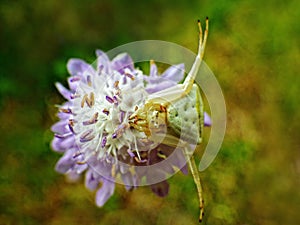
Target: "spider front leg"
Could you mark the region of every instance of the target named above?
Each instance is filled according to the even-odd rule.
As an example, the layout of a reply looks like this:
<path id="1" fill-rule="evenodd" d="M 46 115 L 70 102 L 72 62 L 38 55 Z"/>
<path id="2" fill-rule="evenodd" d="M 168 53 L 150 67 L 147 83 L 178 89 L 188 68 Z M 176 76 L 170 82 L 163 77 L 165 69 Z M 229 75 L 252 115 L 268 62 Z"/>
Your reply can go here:
<path id="1" fill-rule="evenodd" d="M 188 143 L 172 135 L 168 134 L 166 134 L 163 138 L 162 144 L 163 143 L 164 144 L 175 148 L 178 147 L 183 149 L 185 158 L 186 158 L 188 164 L 194 180 L 197 190 L 199 202 L 199 207 L 200 211 L 199 218 L 199 222 L 203 222 L 202 221 L 204 214 L 204 205 L 203 192 L 200 178 L 193 154 L 193 150 L 192 152 Z"/>
<path id="2" fill-rule="evenodd" d="M 199 35 L 199 39 L 198 52 L 194 63 L 189 73 L 182 84 L 180 84 L 155 93 L 149 96 L 149 101 L 155 102 L 159 103 L 164 104 L 168 102 L 173 102 L 187 95 L 188 95 L 191 90 L 200 67 L 202 60 L 204 56 L 205 48 L 207 40 L 208 34 L 208 18 L 206 18 L 206 27 L 203 36 L 202 27 L 200 22 L 198 19 Z"/>

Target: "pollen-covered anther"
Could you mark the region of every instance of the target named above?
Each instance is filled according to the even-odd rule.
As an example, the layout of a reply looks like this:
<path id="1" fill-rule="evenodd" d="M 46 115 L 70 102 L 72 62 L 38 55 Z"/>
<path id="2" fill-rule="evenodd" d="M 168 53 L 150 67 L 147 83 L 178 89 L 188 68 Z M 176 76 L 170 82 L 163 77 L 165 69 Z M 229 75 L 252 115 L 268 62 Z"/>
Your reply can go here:
<path id="1" fill-rule="evenodd" d="M 54 136 L 58 138 L 65 138 L 71 135 L 70 134 L 70 133 L 61 134 L 55 133 Z"/>
<path id="2" fill-rule="evenodd" d="M 105 66 L 101 65 L 98 67 L 98 75 L 101 75 L 102 71 L 103 71 L 104 67 Z"/>
<path id="3" fill-rule="evenodd" d="M 70 97 L 71 99 L 80 98 L 82 96 L 80 94 L 74 93 L 76 94 L 71 94 Z"/>
<path id="4" fill-rule="evenodd" d="M 82 142 L 82 143 L 90 141 L 94 138 L 96 137 L 92 134 L 93 130 L 94 129 L 90 129 L 86 131 L 80 136 L 80 142 Z"/>
<path id="5" fill-rule="evenodd" d="M 131 126 L 127 123 L 125 124 L 125 123 L 118 126 L 118 127 L 112 135 L 112 138 L 119 138 L 125 131 L 127 129 Z"/>
<path id="6" fill-rule="evenodd" d="M 65 108 L 61 108 L 60 107 L 59 112 L 67 113 L 68 114 L 72 114 L 72 112 L 70 108 L 66 109 Z"/>
<path id="7" fill-rule="evenodd" d="M 86 161 L 77 161 L 76 164 L 81 165 L 83 165 L 87 163 Z"/>
<path id="8" fill-rule="evenodd" d="M 135 79 L 134 75 L 130 73 L 127 71 L 124 73 L 126 77 L 130 78 L 131 80 L 135 80 Z"/>
<path id="9" fill-rule="evenodd" d="M 124 120 L 125 114 L 125 112 L 124 111 L 120 111 L 119 120 L 121 124 Z"/>
<path id="10" fill-rule="evenodd" d="M 90 94 L 89 104 L 87 103 L 89 106 L 90 107 L 92 107 L 95 103 L 95 99 L 94 94 L 92 91 Z"/>
<path id="11" fill-rule="evenodd" d="M 103 138 L 101 142 L 101 146 L 103 149 L 106 145 L 107 141 L 107 137 L 106 136 L 104 137 Z"/>
<path id="12" fill-rule="evenodd" d="M 70 119 L 68 123 L 69 130 L 74 134 L 75 134 L 74 127 L 73 129 L 74 125 L 74 120 L 72 119 Z"/>
<path id="13" fill-rule="evenodd" d="M 110 103 L 114 103 L 114 99 L 108 96 L 106 96 L 106 100 Z"/>
<path id="14" fill-rule="evenodd" d="M 82 99 L 81 102 L 81 108 L 85 107 L 84 106 L 85 101 L 86 103 L 87 94 L 85 94 Z"/>
<path id="15" fill-rule="evenodd" d="M 73 128 L 75 121 L 74 119 L 69 119 L 69 120 L 68 124 L 72 126 Z"/>
<path id="16" fill-rule="evenodd" d="M 88 98 L 88 94 L 85 94 L 82 99 L 81 104 L 81 108 L 83 108 L 85 103 L 87 104 L 90 109 L 94 104 L 95 103 L 94 94 L 95 93 L 91 92 L 89 97 Z"/>
<path id="17" fill-rule="evenodd" d="M 82 79 L 78 76 L 73 76 L 70 80 L 70 82 L 74 82 L 79 81 Z"/>
<path id="18" fill-rule="evenodd" d="M 105 108 L 105 109 L 102 110 L 103 113 L 107 115 L 109 115 L 109 110 Z"/>
<path id="19" fill-rule="evenodd" d="M 83 125 L 88 125 L 95 124 L 98 120 L 97 121 L 98 116 L 98 112 L 96 112 L 91 119 L 83 122 Z"/>
<path id="20" fill-rule="evenodd" d="M 118 99 L 116 95 L 114 95 L 113 98 L 115 104 L 118 104 Z"/>
<path id="21" fill-rule="evenodd" d="M 114 82 L 114 88 L 119 89 L 119 80 L 118 80 Z"/>
<path id="22" fill-rule="evenodd" d="M 89 74 L 87 77 L 87 82 L 88 86 L 90 86 L 91 88 L 92 84 L 91 77 Z"/>
<path id="23" fill-rule="evenodd" d="M 81 152 L 79 151 L 73 154 L 73 158 L 76 158 L 84 153 Z"/>

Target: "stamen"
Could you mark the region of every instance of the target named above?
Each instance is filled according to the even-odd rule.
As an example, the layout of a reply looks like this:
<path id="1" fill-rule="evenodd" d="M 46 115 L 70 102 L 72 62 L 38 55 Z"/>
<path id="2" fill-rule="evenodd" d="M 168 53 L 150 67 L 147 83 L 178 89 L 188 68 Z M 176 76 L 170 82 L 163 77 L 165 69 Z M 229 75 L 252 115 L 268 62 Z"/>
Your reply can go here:
<path id="1" fill-rule="evenodd" d="M 121 93 L 121 91 L 122 90 L 118 89 L 117 90 L 115 93 L 115 95 L 120 97 Z"/>
<path id="2" fill-rule="evenodd" d="M 127 123 L 128 124 L 122 124 L 118 126 L 118 127 L 112 135 L 112 138 L 119 138 L 125 131 L 127 129 L 131 126 Z"/>
<path id="3" fill-rule="evenodd" d="M 84 106 L 84 103 L 86 103 L 90 109 L 94 104 L 95 103 L 94 94 L 93 92 L 92 92 L 91 91 L 90 96 L 89 98 L 87 94 L 86 93 L 82 99 L 81 104 L 81 108 L 85 107 Z"/>
<path id="4" fill-rule="evenodd" d="M 69 124 L 73 127 L 75 122 L 74 119 L 69 119 Z"/>
<path id="5" fill-rule="evenodd" d="M 72 114 L 72 112 L 70 108 L 67 109 L 61 108 L 60 107 L 59 111 L 64 113 L 71 114 Z"/>
<path id="6" fill-rule="evenodd" d="M 83 153 L 79 151 L 75 153 L 74 152 L 73 157 L 74 159 L 83 154 Z"/>
<path id="7" fill-rule="evenodd" d="M 132 75 L 134 74 L 132 74 L 127 71 L 128 72 L 123 73 L 126 74 L 124 75 L 130 78 L 131 80 L 135 80 L 134 76 Z"/>
<path id="8" fill-rule="evenodd" d="M 81 97 L 79 94 L 71 94 L 70 97 L 72 99 L 78 98 Z"/>
<path id="9" fill-rule="evenodd" d="M 114 103 L 117 105 L 118 105 L 118 100 L 116 96 L 113 96 Z"/>
<path id="10" fill-rule="evenodd" d="M 93 132 L 93 129 L 90 129 L 86 131 L 80 136 L 80 142 L 87 142 L 91 140 L 96 136 L 90 134 Z"/>
<path id="11" fill-rule="evenodd" d="M 106 100 L 110 103 L 114 103 L 114 101 L 111 97 L 107 96 L 106 95 Z"/>
<path id="12" fill-rule="evenodd" d="M 87 82 L 88 86 L 90 86 L 91 88 L 92 84 L 91 77 L 89 74 L 87 77 Z"/>
<path id="13" fill-rule="evenodd" d="M 105 135 L 102 140 L 101 147 L 104 148 L 106 144 L 107 141 L 107 137 Z"/>
<path id="14" fill-rule="evenodd" d="M 119 86 L 119 80 L 117 80 L 116 82 L 115 80 L 114 87 L 114 88 L 119 89 L 118 84 Z"/>
<path id="15" fill-rule="evenodd" d="M 81 108 L 85 107 L 84 106 L 85 101 L 86 103 L 87 94 L 85 94 L 82 99 L 81 104 Z"/>
<path id="16" fill-rule="evenodd" d="M 109 112 L 106 108 L 102 110 L 103 113 L 107 115 L 109 114 Z"/>
<path id="17" fill-rule="evenodd" d="M 119 119 L 120 123 L 122 123 L 124 119 L 125 113 L 124 111 L 120 111 L 120 115 Z"/>
<path id="18" fill-rule="evenodd" d="M 93 132 L 93 129 L 90 129 L 86 131 L 79 137 L 82 138 L 86 137 Z"/>
<path id="19" fill-rule="evenodd" d="M 95 138 L 95 136 L 93 135 L 90 136 L 82 138 L 80 138 L 80 142 L 84 143 L 87 142 L 88 142 Z"/>
<path id="20" fill-rule="evenodd" d="M 90 125 L 95 123 L 99 120 L 97 120 L 98 116 L 98 112 L 96 112 L 90 120 L 86 121 L 83 122 L 83 125 Z"/>
<path id="21" fill-rule="evenodd" d="M 71 135 L 71 133 L 61 134 L 55 133 L 54 136 L 58 138 L 65 138 Z"/>
<path id="22" fill-rule="evenodd" d="M 78 76 L 73 76 L 70 80 L 70 82 L 74 82 L 79 81 L 82 79 Z"/>
<path id="23" fill-rule="evenodd" d="M 73 127 L 73 126 L 70 122 L 69 120 L 68 126 L 70 131 L 74 134 L 75 134 Z"/>
<path id="24" fill-rule="evenodd" d="M 125 85 L 127 82 L 126 76 L 124 76 L 123 79 L 123 84 Z"/>
<path id="25" fill-rule="evenodd" d="M 100 75 L 101 74 L 103 69 L 104 69 L 104 66 L 102 65 L 101 64 L 98 68 L 98 75 Z"/>
<path id="26" fill-rule="evenodd" d="M 91 108 L 93 106 L 95 102 L 94 94 L 92 91 L 90 94 L 90 99 L 89 104 Z"/>

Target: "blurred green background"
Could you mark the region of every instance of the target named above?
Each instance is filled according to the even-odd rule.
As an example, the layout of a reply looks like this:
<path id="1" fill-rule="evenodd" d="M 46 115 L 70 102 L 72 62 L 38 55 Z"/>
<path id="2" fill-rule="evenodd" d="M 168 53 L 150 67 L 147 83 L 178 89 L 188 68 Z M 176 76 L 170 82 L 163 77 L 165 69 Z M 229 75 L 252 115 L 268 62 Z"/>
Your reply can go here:
<path id="1" fill-rule="evenodd" d="M 65 66 L 68 59 L 74 57 L 93 62 L 95 49 L 109 50 L 122 44 L 138 40 L 158 39 L 176 43 L 197 52 L 197 19 L 210 18 L 210 31 L 205 60 L 217 77 L 224 92 L 228 112 L 227 131 L 221 150 L 213 164 L 201 174 L 206 202 L 204 224 L 262 224 L 266 225 L 281 224 L 293 225 L 300 224 L 300 180 L 300 147 L 299 72 L 300 4 L 298 0 L 282 1 L 227 1 L 223 0 L 213 1 L 120 1 L 84 1 L 15 1 L 1 0 L 0 5 L 0 133 L 0 224 L 52 224 L 197 224 L 198 212 L 198 201 L 192 176 L 177 174 L 170 179 L 170 194 L 165 198 L 156 197 L 146 186 L 130 193 L 118 184 L 115 194 L 103 208 L 97 208 L 94 204 L 94 194 L 85 189 L 83 182 L 69 184 L 63 176 L 54 172 L 54 166 L 60 155 L 52 151 L 49 145 L 53 135 L 48 128 L 57 120 L 55 104 L 64 102 L 54 87 L 54 82 L 59 81 L 66 84 L 67 72 Z"/>

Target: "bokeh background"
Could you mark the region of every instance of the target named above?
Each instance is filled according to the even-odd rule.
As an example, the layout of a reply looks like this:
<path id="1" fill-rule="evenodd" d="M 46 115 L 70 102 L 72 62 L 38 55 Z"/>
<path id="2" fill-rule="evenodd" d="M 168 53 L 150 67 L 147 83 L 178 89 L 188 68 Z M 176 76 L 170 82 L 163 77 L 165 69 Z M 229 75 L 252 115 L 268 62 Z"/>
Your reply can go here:
<path id="1" fill-rule="evenodd" d="M 146 186 L 127 193 L 122 186 L 118 185 L 114 195 L 103 208 L 97 208 L 94 203 L 94 194 L 85 189 L 82 180 L 78 183 L 68 183 L 64 176 L 56 173 L 53 168 L 60 155 L 51 150 L 50 143 L 53 136 L 49 128 L 57 120 L 55 104 L 64 102 L 54 87 L 54 82 L 59 81 L 66 84 L 67 72 L 65 66 L 68 59 L 74 57 L 94 62 L 94 50 L 98 48 L 106 51 L 125 43 L 140 40 L 157 39 L 176 43 L 197 52 L 197 19 L 210 18 L 210 31 L 205 60 L 217 77 L 224 93 L 228 112 L 227 131 L 222 148 L 216 159 L 208 169 L 201 173 L 206 203 L 206 211 L 203 224 L 261 224 L 265 225 L 284 224 L 293 225 L 300 224 L 300 180 L 300 145 L 299 74 L 300 4 L 298 0 L 282 1 L 273 0 L 259 1 L 255 0 L 243 1 L 181 1 L 177 0 L 167 1 L 156 0 L 152 1 L 98 1 L 94 0 L 82 1 L 74 0 L 15 1 L 1 0 L 0 5 L 0 219 L 0 224 L 45 224 L 49 225 L 96 224 L 197 224 L 198 212 L 198 201 L 192 177 L 178 173 L 170 179 L 171 186 L 169 195 L 164 198 L 156 197 Z"/>

